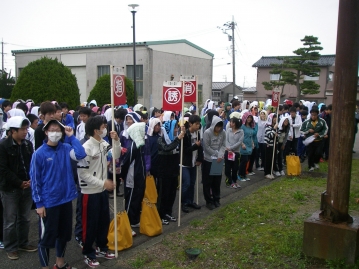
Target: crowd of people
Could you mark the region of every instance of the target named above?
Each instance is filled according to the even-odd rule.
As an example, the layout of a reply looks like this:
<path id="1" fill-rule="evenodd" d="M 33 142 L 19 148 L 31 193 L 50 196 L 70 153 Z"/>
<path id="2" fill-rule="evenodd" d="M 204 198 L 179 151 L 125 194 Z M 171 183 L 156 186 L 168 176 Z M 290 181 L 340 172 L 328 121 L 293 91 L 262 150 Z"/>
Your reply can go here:
<path id="1" fill-rule="evenodd" d="M 0 234 L 0 248 L 4 248 L 9 259 L 19 259 L 19 251 L 38 252 L 41 268 L 49 268 L 49 249 L 56 248 L 56 263 L 53 268 L 72 268 L 64 259 L 67 244 L 74 229 L 75 239 L 81 248 L 85 263 L 91 267 L 99 266 L 98 257 L 112 259 L 116 256 L 107 249 L 107 237 L 110 221 L 109 200 L 116 195 L 125 199 L 125 206 L 132 228 L 140 226 L 141 205 L 146 187 L 146 176 L 152 175 L 155 179 L 158 195 L 157 207 L 163 226 L 177 221 L 173 209 L 179 185 L 180 163 L 182 163 L 181 210 L 185 213 L 202 208 L 194 200 L 197 167 L 201 169 L 203 192 L 206 206 L 210 211 L 220 206 L 221 183 L 223 166 L 226 186 L 234 189 L 241 188 L 240 182 L 248 181 L 255 173 L 263 173 L 263 178 L 270 179 L 285 175 L 285 156 L 292 154 L 299 156 L 302 162 L 308 159 L 308 171 L 318 170 L 320 162 L 328 160 L 332 105 L 318 104 L 302 100 L 298 103 L 287 100 L 277 108 L 271 105 L 271 101 L 239 101 L 236 96 L 231 102 L 214 102 L 208 98 L 200 112 L 194 104 L 182 111 L 166 111 L 153 107 L 148 111 L 141 103 L 131 107 L 113 107 L 105 104 L 101 109 L 94 100 L 71 111 L 65 102 L 47 101 L 36 105 L 32 100 L 4 101 L 0 110 L 0 136 L 0 181 L 1 207 L 0 217 L 2 228 Z M 28 236 L 30 226 L 29 213 L 34 208 L 39 216 L 40 233 L 38 246 L 29 245 Z M 76 222 L 73 230 L 72 202 L 76 198 Z M 132 236 L 136 236 L 136 232 L 132 230 Z"/>

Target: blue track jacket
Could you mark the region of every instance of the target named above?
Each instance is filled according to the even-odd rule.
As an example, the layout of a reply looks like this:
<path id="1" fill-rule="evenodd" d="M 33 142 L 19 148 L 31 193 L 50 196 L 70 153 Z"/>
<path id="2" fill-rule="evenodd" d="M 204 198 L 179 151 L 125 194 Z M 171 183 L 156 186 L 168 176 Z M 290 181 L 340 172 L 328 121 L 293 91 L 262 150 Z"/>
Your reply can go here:
<path id="1" fill-rule="evenodd" d="M 77 197 L 77 191 L 73 175 L 70 157 L 75 160 L 80 160 L 86 158 L 86 153 L 80 142 L 73 135 L 66 140 L 70 143 L 63 143 L 59 141 L 56 148 L 48 146 L 45 140 L 41 147 L 36 150 L 32 157 L 30 168 L 30 175 L 32 192 L 32 196 L 37 208 L 41 208 L 43 205 L 46 208 L 57 206 L 71 201 Z"/>

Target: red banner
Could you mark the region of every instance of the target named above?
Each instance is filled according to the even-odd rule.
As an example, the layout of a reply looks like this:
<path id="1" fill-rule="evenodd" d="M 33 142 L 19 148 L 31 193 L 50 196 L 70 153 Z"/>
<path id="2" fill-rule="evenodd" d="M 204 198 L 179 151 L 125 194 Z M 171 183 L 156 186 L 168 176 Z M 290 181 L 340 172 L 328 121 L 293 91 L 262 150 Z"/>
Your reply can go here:
<path id="1" fill-rule="evenodd" d="M 182 83 L 177 81 L 165 81 L 163 85 L 163 104 L 162 108 L 163 110 L 176 111 L 181 111 L 182 109 Z"/>
<path id="2" fill-rule="evenodd" d="M 196 102 L 196 96 L 197 84 L 196 77 L 194 76 L 180 76 L 180 81 L 184 81 L 185 82 L 184 91 L 184 102 Z"/>
<path id="3" fill-rule="evenodd" d="M 275 88 L 272 92 L 272 105 L 273 107 L 277 107 L 279 106 L 280 98 L 280 93 L 281 93 L 279 89 L 277 88 Z"/>
<path id="4" fill-rule="evenodd" d="M 125 86 L 125 76 L 124 74 L 119 67 L 114 67 L 114 70 L 112 75 L 113 85 L 113 86 L 114 106 L 123 105 L 127 103 L 127 102 Z"/>

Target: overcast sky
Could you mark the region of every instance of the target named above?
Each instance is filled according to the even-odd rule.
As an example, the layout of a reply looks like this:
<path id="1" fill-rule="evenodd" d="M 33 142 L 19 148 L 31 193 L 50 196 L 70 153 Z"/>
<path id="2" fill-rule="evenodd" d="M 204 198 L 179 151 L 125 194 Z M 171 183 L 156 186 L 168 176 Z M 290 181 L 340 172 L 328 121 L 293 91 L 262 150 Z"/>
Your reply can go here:
<path id="1" fill-rule="evenodd" d="M 229 52 L 231 44 L 226 35 L 217 27 L 222 27 L 224 23 L 231 21 L 233 17 L 237 25 L 235 32 L 236 64 L 236 83 L 241 86 L 249 87 L 256 86 L 256 69 L 250 66 L 263 56 L 293 55 L 292 51 L 302 46 L 300 40 L 306 35 L 313 35 L 318 37 L 324 49 L 320 54 L 335 54 L 338 11 L 339 0 L 223 0 L 219 1 L 191 0 L 174 1 L 170 0 L 105 0 L 101 1 L 87 0 L 63 0 L 59 1 L 45 0 L 26 0 L 10 1 L 0 0 L 0 7 L 1 12 L 0 21 L 0 37 L 4 40 L 5 68 L 14 72 L 14 59 L 11 55 L 11 50 L 119 43 L 132 42 L 132 15 L 128 9 L 128 4 L 140 4 L 140 9 L 136 14 L 136 42 L 185 39 L 214 54 L 213 81 L 232 81 L 232 65 L 226 65 L 232 62 L 232 57 Z"/>

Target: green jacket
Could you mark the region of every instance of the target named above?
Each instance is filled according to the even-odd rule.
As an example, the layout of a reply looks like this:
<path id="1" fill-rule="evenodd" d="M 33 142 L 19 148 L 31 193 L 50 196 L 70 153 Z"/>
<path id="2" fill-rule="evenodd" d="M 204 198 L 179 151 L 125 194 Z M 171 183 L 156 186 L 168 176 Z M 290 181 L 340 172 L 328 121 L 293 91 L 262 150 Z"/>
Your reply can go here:
<path id="1" fill-rule="evenodd" d="M 326 135 L 328 131 L 328 127 L 324 119 L 318 117 L 318 121 L 315 127 L 312 125 L 312 121 L 311 118 L 303 122 L 300 130 L 302 134 L 304 134 L 306 139 L 307 138 L 311 136 L 315 134 L 313 133 L 318 133 L 319 135 L 319 136 L 316 140 L 315 138 L 316 141 L 321 140 L 322 140 L 325 135 Z M 314 131 L 312 134 L 311 132 L 310 134 L 309 129 L 313 129 Z"/>

